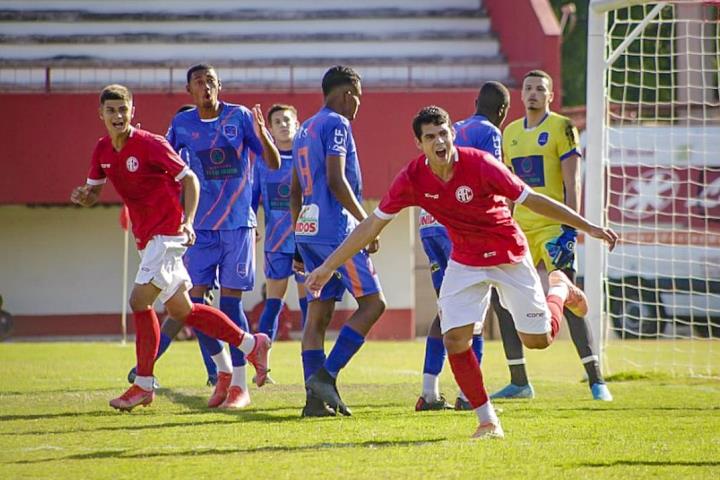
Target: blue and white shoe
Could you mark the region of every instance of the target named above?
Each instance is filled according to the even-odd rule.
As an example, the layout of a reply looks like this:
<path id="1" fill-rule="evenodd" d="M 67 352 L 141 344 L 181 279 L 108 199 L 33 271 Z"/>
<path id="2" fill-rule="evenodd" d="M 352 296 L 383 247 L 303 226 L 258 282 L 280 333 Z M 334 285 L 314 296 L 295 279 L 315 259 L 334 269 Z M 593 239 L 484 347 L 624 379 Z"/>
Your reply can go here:
<path id="1" fill-rule="evenodd" d="M 602 383 L 596 383 L 591 385 L 591 389 L 592 395 L 594 400 L 605 401 L 609 402 L 613 401 L 613 397 L 608 388 L 606 384 Z"/>
<path id="2" fill-rule="evenodd" d="M 535 397 L 533 386 L 529 383 L 523 386 L 519 386 L 511 383 L 500 390 L 490 395 L 490 399 L 497 399 L 501 398 L 510 399 L 531 399 Z"/>

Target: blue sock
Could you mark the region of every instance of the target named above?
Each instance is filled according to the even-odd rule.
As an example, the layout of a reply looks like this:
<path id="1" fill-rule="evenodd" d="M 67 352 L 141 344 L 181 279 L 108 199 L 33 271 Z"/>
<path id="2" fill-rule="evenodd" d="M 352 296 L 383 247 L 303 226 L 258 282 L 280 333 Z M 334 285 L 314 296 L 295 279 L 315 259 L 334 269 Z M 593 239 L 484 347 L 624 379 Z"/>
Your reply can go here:
<path id="1" fill-rule="evenodd" d="M 169 336 L 163 333 L 161 333 L 159 342 L 159 346 L 158 351 L 156 356 L 156 360 L 160 358 L 165 352 L 168 348 L 173 339 L 169 337 Z"/>
<path id="2" fill-rule="evenodd" d="M 325 368 L 331 376 L 336 377 L 341 369 L 344 368 L 349 361 L 362 346 L 365 339 L 362 335 L 345 324 L 341 329 L 334 346 L 327 358 L 325 364 Z"/>
<path id="3" fill-rule="evenodd" d="M 202 357 L 208 376 L 209 377 L 217 377 L 217 367 L 211 356 L 221 352 L 222 344 L 218 340 L 208 337 L 197 330 L 193 329 L 195 334 L 198 339 L 198 343 Z M 210 341 L 200 341 L 200 337 L 201 335 Z M 208 347 L 209 345 L 216 353 L 211 353 Z M 216 350 L 216 346 L 220 346 L 220 350 Z"/>
<path id="4" fill-rule="evenodd" d="M 446 353 L 442 338 L 436 338 L 428 336 L 426 340 L 425 358 L 423 374 L 439 375 L 441 372 L 445 361 Z"/>
<path id="5" fill-rule="evenodd" d="M 478 360 L 478 363 L 481 364 L 482 362 L 484 347 L 484 337 L 481 335 L 473 335 L 472 345 L 472 349 L 474 352 Z"/>
<path id="6" fill-rule="evenodd" d="M 197 329 L 193 329 L 196 336 L 204 364 L 208 374 L 208 376 L 217 376 L 217 368 L 211 356 L 218 354 L 223 348 L 222 342 L 218 340 L 208 336 Z M 203 297 L 191 297 L 191 302 L 202 304 L 204 303 Z"/>
<path id="7" fill-rule="evenodd" d="M 308 305 L 307 298 L 303 296 L 303 297 L 299 299 L 299 304 L 301 312 L 301 330 L 304 330 L 307 314 Z"/>
<path id="8" fill-rule="evenodd" d="M 301 352 L 303 366 L 304 380 L 307 381 L 309 377 L 322 367 L 326 359 L 324 350 L 320 349 L 321 350 L 305 350 Z"/>
<path id="9" fill-rule="evenodd" d="M 279 315 L 282 308 L 282 299 L 274 298 L 267 298 L 259 322 L 259 331 L 266 334 L 273 342 L 277 333 Z"/>
<path id="10" fill-rule="evenodd" d="M 242 300 L 235 297 L 221 297 L 220 302 L 220 310 L 224 313 L 241 329 L 246 332 L 250 332 L 247 319 L 242 309 Z M 233 367 L 246 365 L 245 355 L 236 347 L 230 346 L 232 363 Z"/>

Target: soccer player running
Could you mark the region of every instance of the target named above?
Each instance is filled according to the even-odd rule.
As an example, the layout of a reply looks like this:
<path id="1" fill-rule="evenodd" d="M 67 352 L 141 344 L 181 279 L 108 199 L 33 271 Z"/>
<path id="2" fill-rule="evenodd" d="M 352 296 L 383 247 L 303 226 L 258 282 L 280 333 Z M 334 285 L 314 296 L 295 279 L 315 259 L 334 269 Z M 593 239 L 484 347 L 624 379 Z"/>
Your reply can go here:
<path id="1" fill-rule="evenodd" d="M 175 320 L 168 316 L 164 321 L 161 327 L 159 345 L 156 361 L 164 354 L 173 340 L 183 328 L 183 324 Z M 214 386 L 217 382 L 217 366 L 210 353 L 203 342 L 198 342 L 203 360 L 207 373 L 207 386 Z M 129 372 L 127 378 L 130 384 L 134 383 L 137 372 L 137 368 L 135 365 Z M 176 114 L 196 108 L 194 104 L 185 104 L 178 109 Z M 177 154 L 189 165 L 188 153 L 185 149 L 181 149 Z M 206 304 L 212 304 L 212 298 L 211 291 L 204 299 Z M 226 359 L 218 363 L 225 365 L 230 365 L 230 360 Z M 222 352 L 225 357 L 230 356 L 224 348 Z M 160 388 L 156 377 L 154 387 Z"/>
<path id="2" fill-rule="evenodd" d="M 281 156 L 281 167 L 275 170 L 266 167 L 263 162 L 257 162 L 255 172 L 255 181 L 253 185 L 253 207 L 256 212 L 261 198 L 265 220 L 264 263 L 266 282 L 266 301 L 259 320 L 259 331 L 265 333 L 274 341 L 278 328 L 278 323 L 288 285 L 288 280 L 293 274 L 293 263 L 295 251 L 294 227 L 290 210 L 290 194 L 292 174 L 292 144 L 299 127 L 296 108 L 292 105 L 276 104 L 270 107 L 267 114 L 270 131 Z M 306 294 L 302 283 L 303 277 L 299 274 L 295 274 L 298 292 L 298 296 L 304 322 L 307 306 Z"/>
<path id="3" fill-rule="evenodd" d="M 506 116 L 509 107 L 510 97 L 507 88 L 499 82 L 491 81 L 482 84 L 475 102 L 475 114 L 454 124 L 456 135 L 455 145 L 460 146 L 471 147 L 491 153 L 496 159 L 501 159 L 502 136 L 499 129 Z M 423 390 L 415 406 L 415 411 L 439 410 L 452 408 L 440 394 L 439 383 L 439 376 L 442 370 L 446 354 L 441 334 L 439 317 L 437 315 L 431 325 L 427 336 L 423 374 Z M 419 232 L 424 251 L 429 259 L 433 285 L 438 295 L 451 252 L 451 242 L 446 228 L 431 215 L 421 208 L 419 220 Z M 480 364 L 482 359 L 484 343 L 482 333 L 482 322 L 477 322 L 472 342 L 472 348 Z M 471 406 L 463 393 L 459 391 L 454 406 L 455 410 L 470 410 Z"/>
<path id="4" fill-rule="evenodd" d="M 577 131 L 570 119 L 549 111 L 553 97 L 553 86 L 551 77 L 543 71 L 533 69 L 524 76 L 521 96 L 525 109 L 525 117 L 512 122 L 505 128 L 503 146 L 505 163 L 526 183 L 536 191 L 564 204 L 573 211 L 579 212 L 581 201 L 581 155 Z M 575 281 L 575 261 L 576 227 L 556 219 L 543 216 L 522 205 L 517 205 L 513 216 L 527 237 L 534 264 L 546 291 L 548 287 L 548 273 L 559 270 L 563 271 L 571 281 Z M 504 348 L 511 376 L 511 383 L 493 394 L 491 398 L 533 398 L 534 390 L 528 380 L 522 344 L 508 312 L 499 311 L 498 316 Z M 572 339 L 587 374 L 593 399 L 611 402 L 613 398 L 602 377 L 597 356 L 593 349 L 590 329 L 584 315 L 565 308 L 565 314 Z"/>
<path id="5" fill-rule="evenodd" d="M 303 260 L 306 271 L 317 268 L 367 215 L 361 204 L 361 172 L 350 122 L 356 118 L 362 93 L 360 76 L 352 68 L 345 66 L 334 66 L 327 71 L 321 81 L 325 104 L 321 110 L 302 124 L 293 144 L 293 160 L 294 164 L 291 195 L 291 206 L 295 223 L 296 244 Z M 309 300 L 307 319 L 302 338 L 302 358 L 307 397 L 301 416 L 334 416 L 337 411 L 350 416 L 350 411 L 342 401 L 336 387 L 336 380 L 340 371 L 363 345 L 366 335 L 385 309 L 385 300 L 369 255 L 378 250 L 378 238 L 373 236 L 336 266 L 337 274 Z M 334 313 L 335 302 L 340 300 L 346 289 L 357 299 L 358 307 L 341 329 L 334 345 L 327 358 L 324 349 L 325 333 Z"/>
<path id="6" fill-rule="evenodd" d="M 594 225 L 563 204 L 533 190 L 490 154 L 476 149 L 454 146 L 455 133 L 447 112 L 436 106 L 422 108 L 412 122 L 417 145 L 424 153 L 404 167 L 396 177 L 374 213 L 364 220 L 332 254 L 306 277 L 306 289 L 313 295 L 319 295 L 322 288 L 333 276 L 336 269 L 377 236 L 404 207 L 417 206 L 424 208 L 448 229 L 453 246 L 451 256 L 441 288 L 438 303 L 444 342 L 455 379 L 467 397 L 480 422 L 473 438 L 503 437 L 504 433 L 486 391 L 478 360 L 471 347 L 474 324 L 484 318 L 489 302 L 491 287 L 497 289 L 502 303 L 512 312 L 520 338 L 527 348 L 547 348 L 557 336 L 564 306 L 583 316 L 588 308 L 585 296 L 560 270 L 550 274 L 550 289 L 546 298 L 529 252 L 526 239 L 512 217 L 505 199 L 525 206 L 533 211 L 584 231 L 614 247 L 618 237 L 612 230 Z"/>
<path id="7" fill-rule="evenodd" d="M 279 153 L 265 127 L 264 117 L 259 105 L 255 105 L 252 110 L 240 105 L 223 102 L 219 97 L 222 86 L 215 67 L 207 64 L 198 64 L 188 68 L 186 88 L 197 108 L 175 115 L 166 137 L 176 151 L 187 150 L 189 157 L 189 166 L 199 179 L 201 190 L 197 215 L 193 224 L 198 239 L 185 255 L 185 262 L 194 286 L 189 293 L 194 303 L 201 303 L 217 277 L 220 285 L 220 309 L 243 330 L 249 329 L 242 305 L 242 292 L 254 288 L 255 268 L 255 236 L 256 218 L 251 206 L 254 172 L 253 161 L 265 162 L 269 168 L 280 168 Z M 218 365 L 218 381 L 208 403 L 209 408 L 243 408 L 250 404 L 245 367 L 246 361 L 243 352 L 231 346 L 232 371 L 223 361 L 222 343 L 199 334 L 198 338 L 211 354 Z M 263 386 L 267 378 L 267 371 L 256 371 L 255 383 L 259 386 Z"/>
<path id="8" fill-rule="evenodd" d="M 163 137 L 131 126 L 134 110 L 131 91 L 120 85 L 109 85 L 101 91 L 99 115 L 109 134 L 99 140 L 94 151 L 86 184 L 75 188 L 71 194 L 71 202 L 88 208 L 96 203 L 108 178 L 128 208 L 133 232 L 141 260 L 129 302 L 132 310 L 136 332 L 137 375 L 133 385 L 122 395 L 110 401 L 112 408 L 129 411 L 139 405 L 147 406 L 154 400 L 153 371 L 159 340 L 159 323 L 152 305 L 159 298 L 173 318 L 210 336 L 225 341 L 241 350 L 260 373 L 264 372 L 270 341 L 264 334 L 252 335 L 239 328 L 221 311 L 199 303 L 192 303 L 187 291 L 192 285 L 182 260 L 187 245 L 192 245 L 196 239 L 193 223 L 198 206 L 199 186 L 197 178 Z"/>

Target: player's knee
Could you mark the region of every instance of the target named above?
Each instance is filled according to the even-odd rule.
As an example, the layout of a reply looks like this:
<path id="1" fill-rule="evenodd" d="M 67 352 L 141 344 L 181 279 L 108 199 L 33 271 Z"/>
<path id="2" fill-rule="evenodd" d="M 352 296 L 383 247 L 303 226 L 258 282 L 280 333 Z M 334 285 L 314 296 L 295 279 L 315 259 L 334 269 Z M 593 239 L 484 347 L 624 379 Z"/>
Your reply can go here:
<path id="1" fill-rule="evenodd" d="M 448 354 L 462 353 L 471 347 L 472 337 L 463 332 L 458 331 L 458 329 L 451 329 L 443 335 L 443 342 Z"/>
<path id="2" fill-rule="evenodd" d="M 521 339 L 524 346 L 529 349 L 544 349 L 548 347 L 551 342 L 548 335 L 529 335 L 521 335 Z"/>
<path id="3" fill-rule="evenodd" d="M 147 300 L 138 295 L 132 292 L 129 299 L 129 304 L 131 311 L 135 312 L 139 312 L 147 310 L 152 308 L 152 304 L 149 304 Z"/>

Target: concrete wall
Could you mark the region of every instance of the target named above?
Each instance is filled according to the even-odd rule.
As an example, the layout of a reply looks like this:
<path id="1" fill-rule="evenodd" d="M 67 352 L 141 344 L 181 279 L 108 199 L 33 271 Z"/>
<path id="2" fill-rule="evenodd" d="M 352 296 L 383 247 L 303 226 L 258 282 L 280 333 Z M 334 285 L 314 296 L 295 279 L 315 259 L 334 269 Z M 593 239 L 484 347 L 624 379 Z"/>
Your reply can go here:
<path id="1" fill-rule="evenodd" d="M 124 300 L 122 293 L 122 278 L 124 234 L 118 222 L 120 208 L 116 206 L 104 206 L 87 209 L 63 207 L 0 206 L 0 291 L 5 301 L 4 308 L 17 316 L 49 316 L 103 314 L 119 314 Z M 414 277 L 414 236 L 411 210 L 406 210 L 385 231 L 381 240 L 381 250 L 373 258 L 385 290 L 389 310 L 413 310 L 415 300 Z M 260 286 L 264 282 L 263 259 L 259 254 L 256 289 L 245 296 L 245 308 L 249 309 L 260 301 Z M 129 243 L 128 292 L 132 285 L 139 259 L 131 237 Z M 293 311 L 298 309 L 296 289 L 292 285 L 288 292 L 288 304 Z M 355 303 L 350 295 L 337 305 L 339 310 L 355 309 Z M 371 212 L 375 203 L 366 203 L 366 208 Z M 257 252 L 262 252 L 263 245 L 259 243 Z"/>

